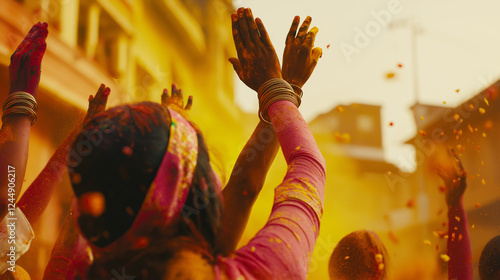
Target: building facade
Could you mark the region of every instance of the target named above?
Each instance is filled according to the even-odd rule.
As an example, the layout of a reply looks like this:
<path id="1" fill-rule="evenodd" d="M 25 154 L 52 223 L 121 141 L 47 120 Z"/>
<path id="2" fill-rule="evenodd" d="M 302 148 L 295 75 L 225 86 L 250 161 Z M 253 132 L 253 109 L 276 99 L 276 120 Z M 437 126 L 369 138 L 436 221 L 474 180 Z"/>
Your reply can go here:
<path id="1" fill-rule="evenodd" d="M 130 102 L 149 101 L 159 101 L 163 90 L 175 82 L 188 95 L 194 95 L 194 105 L 190 116 L 203 132 L 219 171 L 223 176 L 233 163 L 248 133 L 245 129 L 249 121 L 233 102 L 233 69 L 226 59 L 235 55 L 231 32 L 230 15 L 234 10 L 231 0 L 2 0 L 0 12 L 0 99 L 5 100 L 9 89 L 8 70 L 11 55 L 33 24 L 39 21 L 49 22 L 49 33 L 46 52 L 42 64 L 42 73 L 39 91 L 36 97 L 39 104 L 38 120 L 31 130 L 28 169 L 23 189 L 27 188 L 46 164 L 53 152 L 76 124 L 79 117 L 86 112 L 89 95 L 94 94 L 102 82 L 110 87 L 111 91 L 108 107 Z M 34 226 L 36 237 L 29 252 L 17 263 L 26 268 L 33 279 L 41 279 L 52 248 L 69 207 L 72 193 L 69 181 L 66 175 L 59 184 L 50 204 L 40 221 Z M 256 117 L 249 123 L 257 123 Z"/>

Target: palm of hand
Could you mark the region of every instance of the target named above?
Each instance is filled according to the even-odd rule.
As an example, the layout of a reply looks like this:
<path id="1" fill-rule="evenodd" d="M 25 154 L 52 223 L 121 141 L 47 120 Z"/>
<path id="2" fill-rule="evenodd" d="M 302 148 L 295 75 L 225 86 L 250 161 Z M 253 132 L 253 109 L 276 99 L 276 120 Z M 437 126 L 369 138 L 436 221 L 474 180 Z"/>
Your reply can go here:
<path id="1" fill-rule="evenodd" d="M 250 9 L 239 8 L 237 14 L 232 14 L 232 24 L 233 38 L 237 52 L 239 58 L 230 58 L 229 60 L 232 64 L 238 76 L 247 86 L 256 91 L 259 89 L 262 84 L 271 79 L 276 78 L 282 78 L 281 69 L 277 55 L 267 32 L 261 20 L 257 18 L 254 20 L 253 15 Z"/>
<path id="2" fill-rule="evenodd" d="M 242 55 L 243 59 L 240 60 L 241 66 L 243 70 L 240 79 L 249 87 L 256 91 L 257 91 L 262 84 L 271 79 L 278 77 L 281 70 L 278 58 L 275 53 L 264 53 L 260 52 L 254 53 L 248 51 L 244 51 Z M 267 73 L 265 72 L 276 73 L 273 75 L 260 75 L 260 73 Z M 274 60 L 274 63 L 264 63 L 270 60 Z"/>
<path id="3" fill-rule="evenodd" d="M 178 89 L 176 85 L 172 83 L 172 92 L 170 96 L 167 89 L 165 88 L 161 97 L 161 103 L 164 108 L 170 108 L 185 117 L 187 117 L 188 113 L 192 107 L 193 101 L 193 97 L 189 95 L 186 106 L 184 106 L 184 100 L 183 93 L 182 89 Z"/>
<path id="4" fill-rule="evenodd" d="M 36 94 L 40 79 L 41 69 L 41 62 L 46 49 L 46 39 L 48 34 L 47 23 L 36 23 L 31 29 L 28 34 L 21 43 L 11 57 L 11 63 L 9 67 L 10 87 L 10 93 L 13 93 L 17 91 L 24 91 L 34 95 Z"/>
<path id="5" fill-rule="evenodd" d="M 297 34 L 297 29 L 301 19 L 297 16 L 293 21 L 289 32 L 287 36 L 285 49 L 283 57 L 283 78 L 290 83 L 302 87 L 312 74 L 322 54 L 322 50 L 318 47 L 314 48 L 315 35 L 319 32 L 318 28 L 314 27 L 308 32 L 308 29 L 312 20 L 311 17 L 307 17 L 300 28 L 299 32 Z"/>
<path id="6" fill-rule="evenodd" d="M 104 111 L 106 108 L 107 101 L 110 93 L 110 88 L 106 87 L 103 83 L 101 85 L 97 92 L 95 96 L 90 95 L 89 98 L 89 107 L 87 111 L 87 114 L 85 118 L 85 123 L 87 122 L 99 113 Z"/>

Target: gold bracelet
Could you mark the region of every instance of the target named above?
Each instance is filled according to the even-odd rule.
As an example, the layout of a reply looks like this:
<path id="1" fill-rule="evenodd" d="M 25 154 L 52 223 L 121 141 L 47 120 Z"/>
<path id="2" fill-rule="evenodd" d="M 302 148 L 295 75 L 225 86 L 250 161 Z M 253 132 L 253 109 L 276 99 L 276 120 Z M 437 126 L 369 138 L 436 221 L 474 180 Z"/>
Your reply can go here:
<path id="1" fill-rule="evenodd" d="M 16 114 L 20 114 L 28 116 L 31 122 L 31 126 L 32 125 L 36 122 L 37 116 L 35 111 L 28 107 L 24 106 L 14 106 L 4 111 L 2 115 L 2 121 L 4 121 L 4 119 L 7 115 Z"/>
<path id="2" fill-rule="evenodd" d="M 3 104 L 2 110 L 6 110 L 7 109 L 14 104 L 23 101 L 29 104 L 30 107 L 35 111 L 37 111 L 38 107 L 38 105 L 35 98 L 30 94 L 26 92 L 19 91 L 13 93 L 9 95 Z"/>
<path id="3" fill-rule="evenodd" d="M 20 114 L 27 115 L 30 120 L 32 126 L 36 122 L 37 116 L 36 112 L 38 108 L 38 105 L 35 98 L 31 94 L 22 91 L 18 91 L 13 93 L 9 95 L 3 104 L 2 109 L 3 109 L 2 122 L 6 116 L 12 114 Z"/>
<path id="4" fill-rule="evenodd" d="M 290 85 L 293 89 L 296 94 L 301 98 L 303 97 L 303 90 L 299 86 L 294 84 L 290 84 Z"/>
<path id="5" fill-rule="evenodd" d="M 31 102 L 32 101 L 16 99 L 14 100 L 10 100 L 9 102 L 5 103 L 4 102 L 4 106 L 3 111 L 4 111 L 14 106 L 18 106 L 20 105 L 28 107 L 35 111 L 37 110 L 37 109 L 36 105 Z"/>
<path id="6" fill-rule="evenodd" d="M 281 79 L 272 79 L 267 81 L 260 87 L 258 91 L 259 105 L 259 111 L 258 115 L 261 120 L 266 123 L 271 124 L 270 119 L 268 115 L 268 111 L 271 105 L 278 101 L 282 101 L 286 100 L 291 102 L 298 107 L 300 106 L 301 102 L 302 92 L 299 86 L 294 86 L 300 89 L 299 93 L 296 92 L 292 86 L 285 81 Z"/>

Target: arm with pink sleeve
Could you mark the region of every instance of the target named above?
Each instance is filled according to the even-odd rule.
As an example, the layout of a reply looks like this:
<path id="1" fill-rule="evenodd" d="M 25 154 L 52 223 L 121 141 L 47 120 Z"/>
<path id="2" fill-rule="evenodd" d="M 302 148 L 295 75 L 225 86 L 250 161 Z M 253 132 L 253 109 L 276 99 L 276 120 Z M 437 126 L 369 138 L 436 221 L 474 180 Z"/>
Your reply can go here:
<path id="1" fill-rule="evenodd" d="M 49 261 L 45 269 L 43 280 L 66 280 L 75 279 L 77 273 L 82 273 L 91 264 L 93 257 L 88 243 L 78 231 L 75 224 L 76 222 L 71 209 L 69 214 L 68 214 L 60 232 L 57 240 L 53 247 Z M 73 206 L 74 208 L 77 200 L 73 197 Z"/>
<path id="2" fill-rule="evenodd" d="M 472 258 L 467 218 L 463 205 L 462 198 L 456 205 L 450 206 L 448 211 L 449 229 L 447 244 L 447 253 L 450 258 L 448 265 L 449 280 L 473 280 Z"/>
<path id="3" fill-rule="evenodd" d="M 273 124 L 285 158 L 288 165 L 288 170 L 283 181 L 275 190 L 275 197 L 272 211 L 267 223 L 248 244 L 226 258 L 219 257 L 216 272 L 219 278 L 222 274 L 229 279 L 268 279 L 306 279 L 310 261 L 319 231 L 320 221 L 322 215 L 325 183 L 325 162 L 307 125 L 295 105 L 288 101 L 278 101 L 269 108 L 268 114 Z"/>

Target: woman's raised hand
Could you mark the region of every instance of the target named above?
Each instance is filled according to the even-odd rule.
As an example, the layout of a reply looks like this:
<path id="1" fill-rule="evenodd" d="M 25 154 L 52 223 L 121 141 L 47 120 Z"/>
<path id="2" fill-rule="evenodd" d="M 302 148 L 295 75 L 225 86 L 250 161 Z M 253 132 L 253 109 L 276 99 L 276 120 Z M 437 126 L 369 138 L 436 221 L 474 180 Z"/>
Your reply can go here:
<path id="1" fill-rule="evenodd" d="M 445 184 L 446 190 L 446 201 L 448 206 L 452 207 L 456 206 L 462 197 L 466 189 L 467 184 L 466 183 L 467 172 L 465 171 L 461 162 L 455 151 L 452 149 L 450 149 L 450 160 L 453 161 L 452 166 L 447 168 L 439 166 L 437 169 L 437 173 L 443 180 Z"/>
<path id="2" fill-rule="evenodd" d="M 9 67 L 10 87 L 9 93 L 13 93 L 19 91 L 23 91 L 35 95 L 37 91 L 40 79 L 41 69 L 41 62 L 46 49 L 46 39 L 48 34 L 47 23 L 36 23 L 31 29 L 27 35 L 18 47 L 11 57 L 11 62 Z"/>
<path id="3" fill-rule="evenodd" d="M 322 56 L 322 50 L 318 47 L 314 48 L 315 37 L 319 30 L 316 26 L 307 32 L 312 20 L 309 16 L 305 19 L 297 34 L 297 30 L 300 22 L 300 17 L 296 16 L 293 21 L 286 39 L 286 43 L 283 58 L 283 67 L 282 71 L 283 79 L 292 84 L 302 87 L 310 77 L 316 66 L 320 57 Z"/>
<path id="4" fill-rule="evenodd" d="M 171 91 L 172 91 L 170 97 L 167 89 L 164 89 L 161 98 L 161 104 L 165 109 L 170 108 L 183 116 L 183 117 L 188 118 L 188 114 L 191 109 L 193 102 L 193 96 L 189 96 L 186 104 L 184 107 L 184 100 L 183 93 L 182 89 L 177 88 L 176 84 L 172 84 Z"/>
<path id="5" fill-rule="evenodd" d="M 267 32 L 260 18 L 254 19 L 251 9 L 239 8 L 236 14 L 231 15 L 233 37 L 238 56 L 238 58 L 231 58 L 229 59 L 240 79 L 250 88 L 257 91 L 262 84 L 267 81 L 274 78 L 282 78 L 280 64 L 274 48 Z"/>
<path id="6" fill-rule="evenodd" d="M 87 111 L 87 114 L 84 121 L 86 123 L 96 115 L 101 112 L 103 112 L 106 108 L 106 106 L 110 92 L 110 88 L 105 86 L 104 84 L 101 84 L 95 96 L 91 95 L 89 97 L 89 107 Z"/>

